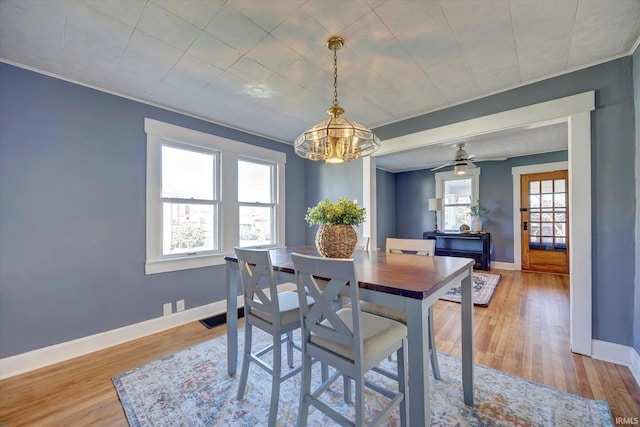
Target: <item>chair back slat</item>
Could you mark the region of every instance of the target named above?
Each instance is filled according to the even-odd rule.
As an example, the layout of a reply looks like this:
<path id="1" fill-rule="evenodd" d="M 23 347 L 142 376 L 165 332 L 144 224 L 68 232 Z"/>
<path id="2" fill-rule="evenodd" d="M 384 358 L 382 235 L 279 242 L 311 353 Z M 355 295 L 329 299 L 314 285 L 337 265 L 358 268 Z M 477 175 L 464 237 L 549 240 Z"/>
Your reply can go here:
<path id="1" fill-rule="evenodd" d="M 393 253 L 414 253 L 418 255 L 433 256 L 435 255 L 435 240 L 431 239 L 412 239 L 390 238 L 386 238 L 386 251 Z"/>
<path id="2" fill-rule="evenodd" d="M 258 310 L 271 313 L 279 313 L 279 308 L 276 284 L 274 278 L 271 260 L 268 250 L 259 249 L 234 248 L 238 259 L 245 306 L 245 310 L 257 309 Z M 269 289 L 269 296 L 265 293 L 264 289 Z"/>
<path id="3" fill-rule="evenodd" d="M 358 282 L 354 263 L 352 259 L 336 259 L 324 258 L 292 253 L 292 258 L 296 272 L 296 279 L 303 322 L 303 331 L 308 331 L 324 338 L 343 345 L 352 347 L 357 358 L 362 352 L 362 341 L 360 335 L 360 308 Z M 343 293 L 344 288 L 348 289 L 348 294 L 351 299 L 351 320 L 353 327 L 347 326 L 337 313 L 339 309 L 334 303 L 336 297 Z M 301 296 L 308 293 L 314 300 L 313 306 L 309 306 Z M 323 287 L 317 285 L 316 278 L 329 279 L 329 283 Z M 357 284 L 354 286 L 347 286 L 351 283 Z"/>

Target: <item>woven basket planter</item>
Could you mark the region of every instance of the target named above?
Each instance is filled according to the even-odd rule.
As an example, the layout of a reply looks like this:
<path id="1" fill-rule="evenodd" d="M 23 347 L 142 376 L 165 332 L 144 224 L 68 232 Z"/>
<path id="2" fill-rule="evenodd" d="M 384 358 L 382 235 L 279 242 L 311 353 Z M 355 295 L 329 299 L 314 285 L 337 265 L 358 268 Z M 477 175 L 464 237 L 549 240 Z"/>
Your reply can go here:
<path id="1" fill-rule="evenodd" d="M 354 252 L 357 241 L 357 234 L 352 225 L 337 225 L 327 226 L 321 225 L 316 234 L 315 243 L 319 253 L 325 257 L 334 258 L 349 258 Z"/>

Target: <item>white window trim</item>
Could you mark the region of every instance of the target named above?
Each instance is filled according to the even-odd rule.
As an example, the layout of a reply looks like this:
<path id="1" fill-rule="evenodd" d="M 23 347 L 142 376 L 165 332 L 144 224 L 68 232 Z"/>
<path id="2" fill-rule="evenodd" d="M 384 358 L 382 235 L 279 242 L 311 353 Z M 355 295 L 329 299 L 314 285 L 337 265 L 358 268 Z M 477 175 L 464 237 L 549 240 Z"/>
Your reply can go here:
<path id="1" fill-rule="evenodd" d="M 481 173 L 481 167 L 468 168 L 467 171 L 464 175 L 458 175 L 451 171 L 435 173 L 436 191 L 436 198 L 443 198 L 443 191 L 444 181 L 467 179 L 471 178 L 472 183 L 471 206 L 479 199 L 479 177 Z M 444 215 L 442 214 L 438 216 L 438 229 L 446 231 L 443 224 Z"/>
<path id="2" fill-rule="evenodd" d="M 237 164 L 240 157 L 277 163 L 276 192 L 276 240 L 274 246 L 285 246 L 285 174 L 286 154 L 276 151 L 177 126 L 146 118 L 144 122 L 147 137 L 146 230 L 146 248 L 145 275 L 225 264 L 224 257 L 232 253 L 239 240 L 239 205 L 237 195 Z M 158 211 L 161 185 L 161 148 L 163 140 L 221 151 L 220 170 L 221 187 L 220 232 L 221 245 L 219 254 L 194 255 L 167 259 L 161 256 L 161 225 L 162 213 Z"/>

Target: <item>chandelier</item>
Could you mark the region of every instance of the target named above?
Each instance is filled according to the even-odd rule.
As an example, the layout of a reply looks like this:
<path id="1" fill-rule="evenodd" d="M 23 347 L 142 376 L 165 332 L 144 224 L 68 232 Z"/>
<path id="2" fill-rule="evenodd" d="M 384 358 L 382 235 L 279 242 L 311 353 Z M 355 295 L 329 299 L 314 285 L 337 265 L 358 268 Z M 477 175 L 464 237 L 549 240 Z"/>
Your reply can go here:
<path id="1" fill-rule="evenodd" d="M 328 163 L 341 163 L 345 161 L 352 161 L 360 157 L 368 156 L 377 151 L 380 145 L 380 140 L 371 130 L 351 120 L 341 117 L 344 112 L 343 108 L 339 106 L 337 92 L 337 53 L 344 45 L 344 39 L 338 36 L 333 36 L 327 40 L 327 48 L 334 52 L 334 96 L 333 105 L 326 111 L 331 118 L 322 121 L 306 131 L 296 138 L 294 144 L 296 154 L 301 157 L 316 161 L 323 160 Z"/>

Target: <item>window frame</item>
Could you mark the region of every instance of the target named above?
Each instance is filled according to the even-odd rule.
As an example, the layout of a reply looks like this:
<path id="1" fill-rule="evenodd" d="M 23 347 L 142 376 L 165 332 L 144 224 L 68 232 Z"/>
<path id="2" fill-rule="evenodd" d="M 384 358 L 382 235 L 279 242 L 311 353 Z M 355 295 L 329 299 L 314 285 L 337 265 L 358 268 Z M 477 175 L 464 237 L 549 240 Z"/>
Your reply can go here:
<path id="1" fill-rule="evenodd" d="M 480 199 L 480 181 L 481 167 L 476 167 L 467 169 L 466 173 L 461 175 L 456 175 L 453 171 L 441 172 L 435 172 L 436 188 L 436 198 L 443 198 L 445 181 L 452 181 L 466 179 L 471 179 L 471 201 L 470 206 L 474 204 L 475 201 Z M 442 230 L 445 232 L 459 232 L 459 230 L 448 230 L 444 229 L 444 212 L 440 215 L 438 215 L 438 229 Z M 444 209 L 444 199 L 443 201 L 443 211 Z"/>
<path id="2" fill-rule="evenodd" d="M 248 202 L 240 201 L 238 196 L 237 199 L 238 205 L 238 217 L 240 216 L 239 212 L 241 207 L 267 207 L 271 208 L 273 214 L 272 235 L 277 236 L 277 204 L 279 190 L 277 185 L 278 173 L 278 165 L 276 162 L 245 156 L 238 156 L 237 163 L 241 161 L 268 166 L 271 168 L 271 178 L 272 186 L 270 190 L 272 203 L 258 202 Z M 258 248 L 273 247 L 276 245 L 272 244 L 256 245 L 244 246 L 244 248 L 251 247 Z M 238 229 L 238 233 L 240 233 L 240 223 Z M 237 244 L 241 244 L 239 240 Z"/>
<path id="3" fill-rule="evenodd" d="M 163 139 L 159 148 L 161 153 L 163 147 L 169 147 L 201 154 L 212 155 L 214 158 L 215 165 L 213 173 L 213 181 L 214 187 L 211 201 L 191 198 L 191 199 L 176 197 L 164 197 L 162 190 L 162 165 L 160 168 L 160 196 L 160 204 L 158 207 L 163 213 L 160 218 L 160 222 L 163 226 L 164 203 L 176 203 L 206 205 L 211 206 L 216 213 L 216 217 L 220 219 L 221 205 L 221 199 L 220 195 L 221 191 L 221 153 L 219 150 Z M 163 246 L 164 242 L 160 238 L 160 256 L 162 260 L 167 260 L 177 258 L 184 258 L 185 254 L 181 253 L 167 254 L 163 254 Z M 221 220 L 214 224 L 214 235 L 221 236 Z M 219 253 L 221 250 L 210 250 L 198 251 L 197 254 L 202 255 L 209 255 Z M 162 154 L 159 162 L 162 163 Z"/>
<path id="4" fill-rule="evenodd" d="M 286 154 L 281 152 L 162 122 L 145 117 L 144 126 L 147 139 L 146 208 L 146 246 L 145 275 L 225 264 L 224 257 L 234 252 L 234 248 L 239 242 L 238 159 L 243 158 L 275 164 L 275 206 L 274 219 L 275 235 L 274 244 L 265 247 L 285 246 L 285 176 Z M 218 252 L 199 254 L 174 254 L 169 257 L 162 255 L 162 175 L 161 150 L 164 143 L 168 145 L 178 145 L 182 147 L 193 147 L 194 151 L 219 152 L 219 225 L 219 248 Z"/>

